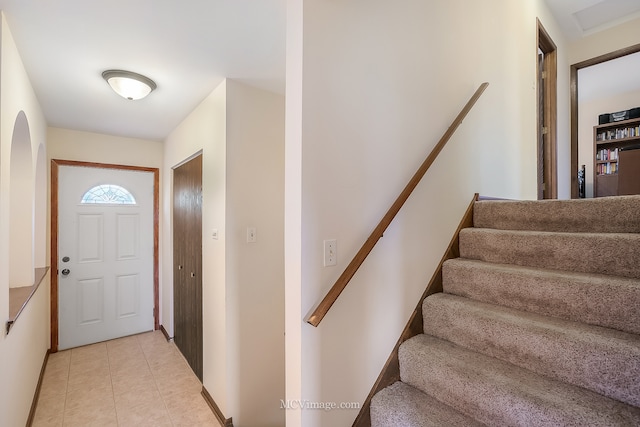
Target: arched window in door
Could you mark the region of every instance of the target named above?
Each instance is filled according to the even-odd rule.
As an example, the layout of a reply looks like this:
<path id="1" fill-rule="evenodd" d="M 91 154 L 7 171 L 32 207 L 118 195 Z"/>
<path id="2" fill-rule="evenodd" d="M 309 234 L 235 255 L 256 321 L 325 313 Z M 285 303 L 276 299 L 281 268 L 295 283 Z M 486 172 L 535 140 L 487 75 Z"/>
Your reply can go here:
<path id="1" fill-rule="evenodd" d="M 83 196 L 81 200 L 81 204 L 116 204 L 135 205 L 136 201 L 133 195 L 126 189 L 118 185 L 112 184 L 102 184 L 89 189 Z"/>

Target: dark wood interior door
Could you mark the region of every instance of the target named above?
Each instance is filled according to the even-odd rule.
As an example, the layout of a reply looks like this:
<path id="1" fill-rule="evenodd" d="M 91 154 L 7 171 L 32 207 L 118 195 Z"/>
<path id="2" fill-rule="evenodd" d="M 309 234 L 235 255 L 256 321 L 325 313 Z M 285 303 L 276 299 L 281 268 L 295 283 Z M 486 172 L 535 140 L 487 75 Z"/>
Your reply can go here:
<path id="1" fill-rule="evenodd" d="M 174 193 L 173 216 L 174 318 L 174 342 L 198 377 L 202 382 L 203 363 L 202 322 L 202 156 L 200 155 L 172 170 L 174 175 L 173 189 Z"/>

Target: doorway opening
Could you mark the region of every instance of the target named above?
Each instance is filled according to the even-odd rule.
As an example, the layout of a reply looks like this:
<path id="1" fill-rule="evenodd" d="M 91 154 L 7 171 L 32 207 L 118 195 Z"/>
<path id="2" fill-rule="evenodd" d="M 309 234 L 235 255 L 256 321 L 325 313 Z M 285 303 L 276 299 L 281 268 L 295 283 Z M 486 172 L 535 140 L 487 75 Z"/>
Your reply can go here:
<path id="1" fill-rule="evenodd" d="M 579 141 L 578 104 L 579 85 L 578 72 L 580 69 L 588 67 L 636 53 L 640 51 L 640 44 L 637 44 L 602 55 L 574 64 L 570 66 L 570 78 L 571 126 L 571 198 L 579 198 L 579 185 L 578 181 L 579 163 Z"/>
<path id="2" fill-rule="evenodd" d="M 59 180 L 59 166 L 71 166 L 102 169 L 124 170 L 142 172 L 150 172 L 153 176 L 153 275 L 153 324 L 155 330 L 159 328 L 159 238 L 159 168 L 153 168 L 85 162 L 52 159 L 51 164 L 51 246 L 50 250 L 51 256 L 50 262 L 52 267 L 59 265 L 59 196 L 58 192 Z M 56 272 L 51 274 L 51 352 L 57 352 L 59 345 L 59 269 L 56 267 Z"/>
<path id="3" fill-rule="evenodd" d="M 538 199 L 557 199 L 557 47 L 538 19 L 537 21 L 538 68 L 537 66 L 538 107 L 537 144 L 538 162 L 537 174 L 538 186 Z"/>

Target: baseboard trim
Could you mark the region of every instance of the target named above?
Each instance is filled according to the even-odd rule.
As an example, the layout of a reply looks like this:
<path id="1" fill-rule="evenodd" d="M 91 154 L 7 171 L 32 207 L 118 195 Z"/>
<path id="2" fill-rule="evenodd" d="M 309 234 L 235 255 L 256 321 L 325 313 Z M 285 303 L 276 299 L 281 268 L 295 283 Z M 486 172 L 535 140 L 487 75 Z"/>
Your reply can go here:
<path id="1" fill-rule="evenodd" d="M 207 403 L 218 420 L 223 427 L 233 427 L 232 418 L 226 419 L 218 406 L 215 402 L 213 398 L 209 393 L 203 385 L 201 393 Z"/>
<path id="2" fill-rule="evenodd" d="M 167 341 L 171 341 L 172 340 L 172 336 L 171 338 L 168 333 L 162 324 L 159 328 L 165 337 Z"/>
<path id="3" fill-rule="evenodd" d="M 49 348 L 45 354 L 39 377 L 35 391 L 26 425 L 28 427 L 32 426 L 34 420 L 40 393 L 41 388 L 46 367 L 51 350 Z"/>

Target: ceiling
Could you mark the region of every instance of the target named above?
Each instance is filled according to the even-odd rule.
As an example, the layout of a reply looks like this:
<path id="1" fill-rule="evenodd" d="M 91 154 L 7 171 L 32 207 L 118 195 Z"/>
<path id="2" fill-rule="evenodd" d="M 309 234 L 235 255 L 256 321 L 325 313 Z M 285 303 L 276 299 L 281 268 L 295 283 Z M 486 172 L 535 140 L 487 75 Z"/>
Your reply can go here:
<path id="1" fill-rule="evenodd" d="M 0 0 L 0 8 L 4 13 L 32 84 L 50 126 L 161 141 L 226 77 L 264 89 L 284 93 L 285 59 L 286 0 L 112 0 L 108 2 L 85 0 Z M 545 0 L 570 41 L 640 16 L 640 0 Z M 106 69 L 123 69 L 143 74 L 154 80 L 159 87 L 149 97 L 138 101 L 128 101 L 114 94 L 100 75 Z"/>
<path id="2" fill-rule="evenodd" d="M 161 141 L 226 77 L 268 90 L 284 93 L 285 59 L 285 0 L 112 0 L 108 2 L 85 0 L 0 0 L 0 8 L 4 13 L 37 97 L 50 126 Z M 157 89 L 144 100 L 129 101 L 116 95 L 102 78 L 101 73 L 108 69 L 124 69 L 146 75 L 157 83 Z"/>
<path id="3" fill-rule="evenodd" d="M 568 40 L 573 41 L 634 19 L 640 18 L 640 0 L 545 0 Z M 608 98 L 624 92 L 640 90 L 640 52 L 592 66 L 580 69 L 578 74 L 579 88 L 579 102 L 584 102 L 596 99 Z"/>
<path id="4" fill-rule="evenodd" d="M 582 37 L 587 36 L 623 23 L 640 17 L 640 0 L 545 0 L 555 18 L 558 22 L 568 40 L 572 41 Z"/>

